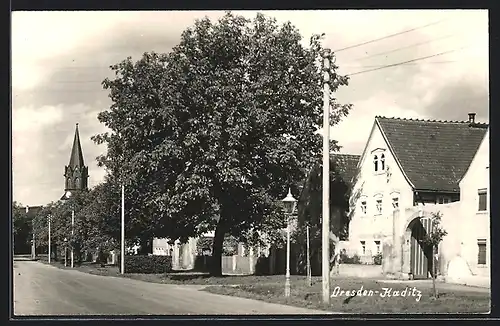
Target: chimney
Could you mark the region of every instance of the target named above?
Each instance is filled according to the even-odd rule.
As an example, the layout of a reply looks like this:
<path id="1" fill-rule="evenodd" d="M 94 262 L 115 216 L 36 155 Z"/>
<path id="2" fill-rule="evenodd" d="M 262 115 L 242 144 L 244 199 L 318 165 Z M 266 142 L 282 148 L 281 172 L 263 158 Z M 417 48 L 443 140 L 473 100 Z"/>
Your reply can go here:
<path id="1" fill-rule="evenodd" d="M 475 123 L 475 119 L 476 113 L 470 113 L 468 114 L 469 118 L 469 123 L 473 123 L 471 124 Z"/>

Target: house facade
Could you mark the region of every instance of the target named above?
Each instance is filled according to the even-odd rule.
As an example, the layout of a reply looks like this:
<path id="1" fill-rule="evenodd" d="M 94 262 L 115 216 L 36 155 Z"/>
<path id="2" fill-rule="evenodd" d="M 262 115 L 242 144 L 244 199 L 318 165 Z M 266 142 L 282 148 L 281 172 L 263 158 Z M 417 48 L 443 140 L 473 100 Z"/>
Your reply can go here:
<path id="1" fill-rule="evenodd" d="M 442 223 L 448 233 L 440 249 L 440 272 L 446 272 L 450 261 L 460 254 L 471 266 L 480 249 L 482 257 L 489 247 L 489 217 L 483 205 L 489 205 L 487 198 L 489 171 L 489 155 L 487 125 L 475 122 L 475 115 L 470 113 L 468 121 L 437 121 L 376 117 L 371 133 L 358 165 L 358 174 L 352 195 L 352 217 L 349 229 L 349 242 L 343 245 L 348 247 L 350 252 L 362 257 L 383 253 L 385 264 L 384 269 L 388 272 L 407 276 L 424 278 L 428 277 L 432 262 L 429 248 L 424 247 L 421 240 L 431 227 L 433 217 L 439 212 L 442 217 Z M 485 217 L 481 223 L 473 224 L 481 216 Z M 484 267 L 484 274 L 489 274 L 489 270 Z M 479 265 L 489 265 L 489 260 L 483 264 Z"/>
<path id="2" fill-rule="evenodd" d="M 489 129 L 480 146 L 478 151 L 465 175 L 460 182 L 461 196 L 460 203 L 461 201 L 460 215 L 462 220 L 461 225 L 461 237 L 459 254 L 467 263 L 470 268 L 472 273 L 476 275 L 489 276 L 490 272 L 490 260 L 491 254 L 490 243 L 490 199 L 489 201 L 490 187 Z"/>

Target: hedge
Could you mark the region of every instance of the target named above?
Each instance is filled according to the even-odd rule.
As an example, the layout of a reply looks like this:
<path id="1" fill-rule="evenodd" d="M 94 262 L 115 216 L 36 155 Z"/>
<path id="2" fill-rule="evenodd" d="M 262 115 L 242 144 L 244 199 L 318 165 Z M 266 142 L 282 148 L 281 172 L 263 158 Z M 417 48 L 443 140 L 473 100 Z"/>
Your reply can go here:
<path id="1" fill-rule="evenodd" d="M 125 258 L 125 273 L 155 274 L 158 274 L 170 272 L 172 269 L 172 256 L 138 255 L 126 255 Z"/>

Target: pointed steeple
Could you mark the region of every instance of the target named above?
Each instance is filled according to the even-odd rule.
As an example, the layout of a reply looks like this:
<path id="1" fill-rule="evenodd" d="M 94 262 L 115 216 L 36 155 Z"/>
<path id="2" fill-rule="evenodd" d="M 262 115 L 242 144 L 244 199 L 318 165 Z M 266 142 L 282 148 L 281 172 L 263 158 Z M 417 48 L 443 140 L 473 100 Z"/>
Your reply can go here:
<path id="1" fill-rule="evenodd" d="M 65 191 L 73 191 L 88 190 L 88 167 L 85 166 L 84 163 L 83 153 L 80 141 L 78 125 L 77 122 L 76 126 L 74 139 L 70 158 L 69 165 L 65 167 L 65 171 L 64 175 L 65 179 Z"/>
<path id="2" fill-rule="evenodd" d="M 76 123 L 76 126 L 74 138 L 71 154 L 69 164 L 68 166 L 72 168 L 79 167 L 83 167 L 84 165 L 84 161 L 83 154 L 81 146 L 79 134 L 78 123 Z"/>

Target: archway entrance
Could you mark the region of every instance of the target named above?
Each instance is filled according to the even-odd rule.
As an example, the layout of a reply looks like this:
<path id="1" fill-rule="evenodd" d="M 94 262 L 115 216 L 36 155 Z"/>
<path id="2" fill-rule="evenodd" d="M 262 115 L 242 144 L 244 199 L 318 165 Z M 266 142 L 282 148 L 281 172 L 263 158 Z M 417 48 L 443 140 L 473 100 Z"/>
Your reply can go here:
<path id="1" fill-rule="evenodd" d="M 411 232 L 410 243 L 410 273 L 414 279 L 424 279 L 429 277 L 429 275 L 432 271 L 432 247 L 424 244 L 423 239 L 432 228 L 432 219 L 429 217 L 415 218 L 408 226 L 408 231 Z"/>

